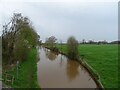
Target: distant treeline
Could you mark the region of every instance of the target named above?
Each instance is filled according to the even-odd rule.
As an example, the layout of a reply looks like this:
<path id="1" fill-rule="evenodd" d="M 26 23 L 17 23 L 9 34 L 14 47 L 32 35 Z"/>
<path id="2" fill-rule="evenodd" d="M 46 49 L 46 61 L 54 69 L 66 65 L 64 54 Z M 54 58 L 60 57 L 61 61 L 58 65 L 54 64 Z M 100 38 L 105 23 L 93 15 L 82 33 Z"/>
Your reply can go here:
<path id="1" fill-rule="evenodd" d="M 91 40 L 90 39 L 87 43 L 84 39 L 81 43 L 80 41 L 80 44 L 99 44 L 97 45 L 102 44 L 120 44 L 120 41 L 115 41 L 107 42 L 106 40 L 102 41 L 96 41 L 98 42 Z"/>
<path id="2" fill-rule="evenodd" d="M 120 41 L 113 41 L 109 42 L 105 41 L 107 42 L 102 41 L 94 42 L 96 41 L 91 41 L 89 42 L 79 42 L 79 44 L 99 44 L 97 45 L 104 44 L 120 44 Z M 65 43 L 61 42 L 63 43 L 59 42 L 61 43 L 55 43 L 58 44 L 62 44 L 63 45 L 67 43 L 63 42 Z M 41 43 L 44 44 L 46 43 Z"/>

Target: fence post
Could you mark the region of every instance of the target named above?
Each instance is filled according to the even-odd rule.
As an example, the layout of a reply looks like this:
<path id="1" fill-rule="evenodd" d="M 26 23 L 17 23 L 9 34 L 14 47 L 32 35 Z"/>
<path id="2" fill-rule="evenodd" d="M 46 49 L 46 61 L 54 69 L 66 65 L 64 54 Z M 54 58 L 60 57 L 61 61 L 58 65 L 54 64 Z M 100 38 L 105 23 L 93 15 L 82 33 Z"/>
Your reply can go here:
<path id="1" fill-rule="evenodd" d="M 18 78 L 18 69 L 19 61 L 17 61 L 17 80 Z"/>

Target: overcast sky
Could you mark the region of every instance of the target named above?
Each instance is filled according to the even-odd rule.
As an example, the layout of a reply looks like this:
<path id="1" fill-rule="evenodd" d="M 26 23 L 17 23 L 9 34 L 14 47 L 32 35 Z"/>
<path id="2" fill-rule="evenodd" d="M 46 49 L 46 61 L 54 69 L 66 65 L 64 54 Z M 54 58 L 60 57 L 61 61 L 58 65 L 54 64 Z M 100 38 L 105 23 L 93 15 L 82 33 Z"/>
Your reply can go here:
<path id="1" fill-rule="evenodd" d="M 48 37 L 53 35 L 54 36 L 58 39 L 58 42 L 60 39 L 65 42 L 70 35 L 75 36 L 77 40 L 81 41 L 82 39 L 89 40 L 96 40 L 94 41 L 103 40 L 109 40 L 107 41 L 117 40 L 118 38 L 118 2 L 114 0 L 109 0 L 112 2 L 104 2 L 104 0 L 102 0 L 102 2 L 99 1 L 101 0 L 95 0 L 91 2 L 87 2 L 87 0 L 83 1 L 84 0 L 79 1 L 79 2 L 75 0 L 76 1 L 69 0 L 71 1 L 65 0 L 66 1 L 61 0 L 63 1 L 56 0 L 58 1 L 50 0 L 51 1 L 45 0 L 46 1 L 40 0 L 43 2 L 18 2 L 20 1 L 16 2 L 5 2 L 6 0 L 5 1 L 1 1 L 0 6 L 0 32 L 1 34 L 2 26 L 2 25 L 8 22 L 13 13 L 22 13 L 24 17 L 25 16 L 29 17 L 33 24 L 33 25 L 43 41 Z"/>

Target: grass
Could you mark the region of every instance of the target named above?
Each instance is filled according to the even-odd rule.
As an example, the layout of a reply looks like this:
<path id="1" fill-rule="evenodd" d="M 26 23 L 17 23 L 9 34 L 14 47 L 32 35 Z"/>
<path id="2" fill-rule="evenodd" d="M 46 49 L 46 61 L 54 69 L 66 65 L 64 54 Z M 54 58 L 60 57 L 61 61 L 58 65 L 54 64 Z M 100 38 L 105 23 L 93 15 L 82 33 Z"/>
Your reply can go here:
<path id="1" fill-rule="evenodd" d="M 37 62 L 36 64 L 37 60 L 37 51 L 34 47 L 29 53 L 26 61 L 25 59 L 19 66 L 18 75 L 18 79 L 17 76 L 17 70 L 15 66 L 14 69 L 10 71 L 7 71 L 7 73 L 13 75 L 15 77 L 15 81 L 14 81 L 13 85 L 10 85 L 14 88 L 39 88 L 38 84 L 37 83 Z"/>
<path id="2" fill-rule="evenodd" d="M 84 60 L 86 60 L 89 65 L 97 71 L 101 78 L 100 78 L 102 83 L 105 88 L 117 88 L 118 86 L 118 45 L 89 45 L 83 44 L 85 45 L 79 45 L 79 53 L 80 55 L 84 55 Z M 67 53 L 67 49 L 66 45 L 62 45 L 62 49 L 61 46 L 61 45 L 56 46 L 63 52 Z"/>

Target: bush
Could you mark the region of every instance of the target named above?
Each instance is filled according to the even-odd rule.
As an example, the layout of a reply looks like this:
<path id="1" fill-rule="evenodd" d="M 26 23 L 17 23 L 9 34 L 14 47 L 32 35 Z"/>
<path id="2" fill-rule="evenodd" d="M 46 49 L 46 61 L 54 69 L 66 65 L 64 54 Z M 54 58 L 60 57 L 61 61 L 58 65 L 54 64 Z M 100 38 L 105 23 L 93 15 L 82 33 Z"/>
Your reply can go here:
<path id="1" fill-rule="evenodd" d="M 78 42 L 75 38 L 75 37 L 72 36 L 68 38 L 67 43 L 67 53 L 69 58 L 74 60 L 78 60 L 79 56 L 78 49 Z"/>
<path id="2" fill-rule="evenodd" d="M 21 61 L 26 60 L 27 56 L 28 56 L 29 50 L 28 45 L 24 42 L 22 41 L 24 40 L 19 39 L 15 44 L 14 52 L 15 58 L 15 60 L 18 60 L 16 61 L 20 60 Z"/>
<path id="3" fill-rule="evenodd" d="M 59 52 L 59 49 L 57 47 L 53 47 L 52 50 L 56 52 Z"/>

